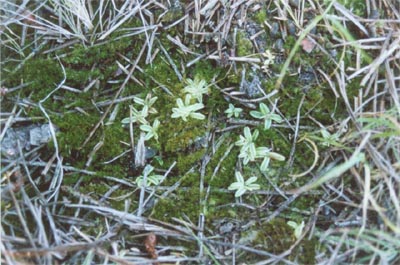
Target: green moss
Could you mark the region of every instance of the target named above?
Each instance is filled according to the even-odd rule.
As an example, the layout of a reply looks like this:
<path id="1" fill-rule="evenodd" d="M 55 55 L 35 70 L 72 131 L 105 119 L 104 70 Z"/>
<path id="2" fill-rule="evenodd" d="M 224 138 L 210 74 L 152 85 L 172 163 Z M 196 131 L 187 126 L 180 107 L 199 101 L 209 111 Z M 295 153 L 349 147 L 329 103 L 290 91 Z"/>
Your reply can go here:
<path id="1" fill-rule="evenodd" d="M 89 155 L 97 143 L 103 141 L 103 145 L 93 156 L 93 161 L 90 169 L 112 175 L 122 175 L 128 166 L 122 166 L 122 163 L 126 163 L 125 159 L 121 159 L 114 163 L 107 165 L 102 163 L 111 159 L 122 153 L 126 147 L 119 142 L 123 140 L 129 141 L 128 131 L 123 129 L 118 122 L 113 125 L 100 127 L 86 146 L 81 148 L 83 143 L 87 138 L 100 118 L 100 114 L 93 106 L 93 100 L 100 101 L 110 99 L 110 95 L 105 94 L 100 96 L 102 90 L 111 87 L 105 81 L 111 79 L 117 68 L 115 61 L 119 59 L 118 52 L 127 56 L 133 55 L 138 47 L 134 43 L 135 39 L 125 38 L 115 41 L 109 41 L 105 44 L 88 47 L 80 44 L 58 51 L 65 56 L 61 56 L 61 62 L 46 56 L 33 57 L 25 62 L 19 70 L 7 76 L 7 86 L 14 86 L 19 85 L 21 81 L 30 85 L 22 90 L 21 97 L 29 97 L 32 102 L 37 102 L 48 96 L 64 79 L 61 64 L 65 67 L 66 79 L 65 84 L 78 89 L 82 89 L 95 78 L 100 80 L 98 89 L 94 88 L 84 93 L 75 93 L 60 88 L 42 105 L 60 130 L 57 136 L 58 145 L 65 162 L 79 168 L 84 168 Z M 31 108 L 28 114 L 34 116 L 41 116 L 44 114 L 37 108 Z M 78 107 L 85 111 L 87 115 L 75 111 Z M 133 87 L 128 85 L 127 90 Z M 69 53 L 65 55 L 66 49 Z"/>
<path id="2" fill-rule="evenodd" d="M 188 171 L 194 164 L 200 162 L 202 157 L 204 156 L 205 150 L 201 150 L 197 151 L 188 153 L 183 152 L 179 152 L 177 156 L 177 169 L 178 169 L 180 173 L 184 173 Z"/>
<path id="3" fill-rule="evenodd" d="M 205 121 L 190 119 L 186 122 L 181 119 L 174 119 L 170 118 L 169 122 L 164 122 L 162 128 L 160 128 L 159 135 L 162 140 L 161 144 L 163 151 L 168 152 L 174 152 L 186 150 L 188 148 L 192 145 L 197 137 L 203 137 L 205 133 L 204 123 Z"/>
<path id="4" fill-rule="evenodd" d="M 236 40 L 237 44 L 237 53 L 239 57 L 246 56 L 247 56 L 253 53 L 253 45 L 250 39 L 246 37 L 246 33 L 243 31 L 238 31 Z"/>
<path id="5" fill-rule="evenodd" d="M 82 68 L 78 69 L 66 68 L 67 81 L 69 85 L 70 86 L 78 89 L 82 89 L 82 88 L 87 85 L 88 81 L 98 78 L 102 75 L 99 69 L 94 69 L 93 71 L 89 69 Z"/>
<path id="6" fill-rule="evenodd" d="M 267 13 L 265 8 L 262 8 L 256 12 L 252 18 L 254 21 L 260 25 L 263 25 L 264 23 L 267 19 Z"/>
<path id="7" fill-rule="evenodd" d="M 175 193 L 166 198 L 158 200 L 150 215 L 150 217 L 167 222 L 172 220 L 172 218 L 184 218 L 186 215 L 193 222 L 197 221 L 200 210 L 200 203 L 199 205 L 200 196 L 198 186 L 191 187 L 184 188 L 177 189 Z"/>
<path id="8" fill-rule="evenodd" d="M 207 116 L 212 113 L 210 121 L 190 119 L 186 121 L 171 118 L 172 108 L 176 107 L 176 99 L 185 97 L 182 90 L 185 85 L 184 80 L 180 80 L 164 54 L 160 51 L 151 64 L 146 64 L 142 61 L 137 62 L 144 72 L 135 71 L 135 78 L 145 82 L 144 86 L 129 81 L 122 96 L 135 95 L 143 98 L 149 93 L 158 97 L 155 107 L 159 113 L 149 115 L 148 121 L 152 123 L 156 117 L 160 120 L 159 144 L 152 140 L 145 143 L 158 151 L 165 164 L 159 166 L 164 169 L 176 161 L 176 166 L 162 185 L 169 186 L 181 180 L 180 186 L 165 198 L 159 198 L 150 216 L 165 221 L 186 216 L 196 223 L 200 211 L 205 211 L 208 220 L 225 217 L 248 219 L 253 211 L 235 211 L 230 207 L 219 207 L 234 202 L 234 194 L 222 191 L 235 181 L 234 174 L 237 167 L 239 147 L 234 146 L 224 158 L 228 148 L 243 130 L 237 130 L 230 133 L 207 165 L 204 184 L 210 191 L 204 205 L 198 203 L 206 196 L 199 191 L 200 180 L 199 165 L 207 150 L 194 148 L 195 139 L 204 136 L 209 129 L 224 128 L 225 110 L 228 104 L 219 90 L 210 85 L 210 94 L 204 97 L 205 108 L 201 112 Z M 134 60 L 142 47 L 143 35 L 104 43 L 90 47 L 80 44 L 58 51 L 66 73 L 66 85 L 83 90 L 93 79 L 99 79 L 99 84 L 85 93 L 78 94 L 61 89 L 55 93 L 56 100 L 48 100 L 44 105 L 54 123 L 61 129 L 57 137 L 60 151 L 65 163 L 78 168 L 86 168 L 85 164 L 97 143 L 103 141 L 103 146 L 94 153 L 92 164 L 86 169 L 96 171 L 96 176 L 88 176 L 75 173 L 66 174 L 63 185 L 74 185 L 77 179 L 82 178 L 80 189 L 81 194 L 89 194 L 97 200 L 111 188 L 102 176 L 125 177 L 133 160 L 130 154 L 105 164 L 129 148 L 120 141 L 129 142 L 129 130 L 122 128 L 119 121 L 129 115 L 129 102 L 120 103 L 117 121 L 111 125 L 101 125 L 86 146 L 82 148 L 83 143 L 100 119 L 106 108 L 96 109 L 91 101 L 110 100 L 121 84 L 111 85 L 108 80 L 123 80 L 126 75 L 116 76 L 117 66 L 116 61 L 126 64 L 119 54 Z M 300 49 L 293 59 L 279 94 L 279 109 L 289 119 L 296 117 L 301 99 L 305 96 L 300 116 L 310 115 L 323 124 L 332 124 L 331 111 L 337 108 L 337 116 L 346 111 L 343 105 L 335 106 L 335 99 L 325 83 L 305 89 L 298 81 L 298 77 L 290 74 L 295 73 L 299 66 L 320 67 L 326 72 L 332 73 L 335 64 L 326 65 L 326 60 L 305 53 Z M 25 82 L 32 82 L 27 90 L 22 90 L 22 97 L 29 97 L 36 102 L 48 95 L 63 79 L 61 65 L 50 57 L 35 57 L 25 62 L 22 68 L 5 80 L 12 86 Z M 225 78 L 226 71 L 211 60 L 202 60 L 190 67 L 180 67 L 190 60 L 190 55 L 184 55 L 165 37 L 168 33 L 164 32 L 157 37 L 185 78 L 199 77 L 209 83 L 216 79 L 220 87 L 238 86 L 242 80 L 240 74 L 230 74 Z M 250 244 L 275 254 L 279 254 L 289 249 L 294 242 L 293 229 L 287 226 L 286 220 L 277 219 L 268 224 L 258 224 L 250 229 L 255 233 Z M 293 144 L 288 136 L 294 132 L 288 129 L 272 129 L 265 131 L 259 127 L 260 134 L 256 145 L 269 147 L 288 158 Z M 314 157 L 312 150 L 304 143 L 297 143 L 293 168 L 289 169 L 292 173 L 302 172 L 311 165 Z M 311 240 L 300 244 L 288 259 L 302 263 L 315 263 L 315 242 Z M 238 56 L 247 56 L 253 54 L 253 45 L 245 31 L 239 31 L 236 38 Z M 285 181 L 292 180 L 281 170 L 287 163 L 272 161 L 269 173 L 272 181 L 279 186 Z M 246 176 L 255 175 L 263 189 L 271 189 L 270 184 L 260 173 L 256 163 L 250 163 L 242 168 Z M 311 196 L 303 196 L 291 204 L 301 210 L 309 209 L 317 199 Z M 262 8 L 251 18 L 261 25 L 267 18 L 266 9 Z M 347 86 L 348 98 L 357 95 L 359 80 L 355 80 Z M 292 36 L 287 36 L 284 46 L 286 57 L 297 40 Z M 243 200 L 253 205 L 259 205 L 263 196 L 245 195 Z M 267 78 L 263 84 L 268 94 L 275 88 L 275 78 L 273 74 L 271 79 Z M 345 58 L 345 65 L 352 65 L 355 57 L 355 51 L 350 49 Z M 181 11 L 172 11 L 163 18 L 169 21 L 182 15 Z M 111 207 L 122 210 L 124 205 L 123 201 L 111 200 Z M 299 213 L 285 212 L 291 219 L 299 221 L 302 217 Z M 303 185 L 308 180 L 305 176 L 294 183 L 293 188 Z M 112 195 L 119 196 L 131 191 L 119 189 Z M 279 72 L 282 65 L 276 64 L 270 68 L 275 73 Z M 312 121 L 302 118 L 302 125 L 315 125 Z M 121 31 L 113 34 L 111 39 L 125 33 Z M 84 110 L 87 115 L 77 112 L 76 107 Z M 251 261 L 260 257 L 245 255 Z M 251 119 L 246 109 L 243 118 Z M 219 171 L 213 177 L 214 169 L 220 165 Z M 160 85 L 170 90 L 172 95 L 163 90 Z M 137 201 L 139 194 L 133 194 L 133 201 Z M 134 202 L 130 210 L 135 210 L 138 205 Z M 135 141 L 139 135 L 135 124 Z M 197 52 L 198 47 L 187 45 Z M 43 115 L 36 108 L 35 115 Z M 274 40 L 267 40 L 268 46 Z M 185 45 L 186 38 L 181 38 Z M 139 23 L 133 20 L 128 23 Z M 193 167 L 193 171 L 186 173 Z"/>
<path id="9" fill-rule="evenodd" d="M 214 62 L 210 61 L 203 60 L 201 61 L 196 63 L 194 67 L 191 71 L 193 77 L 197 76 L 201 79 L 205 80 L 209 83 L 214 77 L 218 77 L 221 74 L 222 70 L 220 67 L 217 67 Z"/>
<path id="10" fill-rule="evenodd" d="M 124 38 L 119 40 L 107 42 L 106 44 L 88 47 L 80 44 L 74 46 L 72 52 L 66 57 L 61 60 L 66 67 L 67 79 L 69 85 L 74 87 L 81 88 L 85 87 L 91 80 L 97 79 L 103 81 L 110 79 L 114 74 L 118 68 L 117 64 L 114 61 L 119 60 L 118 53 L 123 54 L 129 58 L 132 53 L 132 47 L 135 47 L 133 40 L 129 38 Z M 101 86 L 107 85 L 103 82 L 102 82 Z"/>
<path id="11" fill-rule="evenodd" d="M 55 124 L 57 124 L 60 130 L 57 137 L 61 155 L 65 158 L 65 161 L 75 166 L 83 168 L 90 155 L 92 161 L 91 165 L 88 169 L 96 172 L 101 175 L 111 175 L 117 177 L 125 176 L 129 168 L 129 156 L 125 156 L 111 163 L 103 164 L 113 159 L 125 151 L 128 147 L 120 142 L 123 141 L 129 141 L 129 132 L 117 123 L 112 125 L 101 127 L 97 130 L 94 136 L 85 147 L 81 148 L 84 142 L 100 118 L 93 115 L 89 116 L 85 116 L 79 113 L 68 113 L 54 120 Z M 92 154 L 91 153 L 95 146 L 102 141 L 102 144 L 98 150 Z"/>
<path id="12" fill-rule="evenodd" d="M 150 77 L 152 77 L 160 83 L 165 86 L 175 95 L 180 95 L 183 84 L 179 80 L 176 74 L 173 70 L 171 66 L 168 64 L 166 59 L 159 55 L 150 66 L 149 64 L 145 69 L 145 76 L 146 86 L 150 86 L 154 83 Z M 176 64 L 179 65 L 179 63 Z"/>
<path id="13" fill-rule="evenodd" d="M 228 110 L 228 103 L 220 93 L 219 91 L 215 90 L 213 90 L 211 94 L 210 94 L 205 102 L 205 109 L 217 116 L 217 115 L 221 115 L 225 116 L 226 115 L 224 112 L 227 108 Z"/>
<path id="14" fill-rule="evenodd" d="M 162 17 L 162 22 L 167 23 L 172 23 L 181 18 L 184 14 L 182 9 L 180 8 L 170 8 L 166 14 Z"/>
<path id="15" fill-rule="evenodd" d="M 291 50 L 294 46 L 297 40 L 294 36 L 289 35 L 286 39 L 284 45 L 284 50 L 288 52 L 292 51 Z"/>
<path id="16" fill-rule="evenodd" d="M 58 134 L 58 143 L 60 150 L 61 155 L 67 158 L 71 157 L 75 157 L 75 159 L 80 159 L 74 156 L 81 152 L 79 150 L 81 146 L 98 120 L 98 117 L 92 116 L 86 116 L 82 114 L 78 113 L 67 113 L 60 117 L 54 117 L 54 123 L 58 126 L 60 130 Z"/>
<path id="17" fill-rule="evenodd" d="M 118 52 L 124 52 L 125 56 L 132 54 L 132 48 L 134 44 L 134 40 L 131 38 L 124 38 L 117 40 L 113 41 L 109 41 L 105 43 L 89 47 L 81 44 L 78 44 L 72 47 L 72 51 L 67 57 L 63 58 L 63 62 L 69 65 L 73 65 L 83 67 L 91 67 L 96 64 L 98 67 L 102 67 L 111 65 L 115 63 L 114 59 L 118 58 Z"/>
<path id="18" fill-rule="evenodd" d="M 284 219 L 274 219 L 269 223 L 253 226 L 248 232 L 242 233 L 242 238 L 239 242 L 245 243 L 250 241 L 255 246 L 273 254 L 278 255 L 286 251 L 295 243 L 296 239 L 294 236 L 293 229 L 288 225 Z M 300 264 L 315 264 L 315 255 L 316 241 L 315 239 L 309 240 L 304 239 L 298 246 L 294 248 L 290 255 L 285 258 Z M 248 262 L 256 262 L 260 260 L 260 257 L 256 255 L 247 253 L 241 257 L 242 260 Z"/>
<path id="19" fill-rule="evenodd" d="M 125 151 L 128 147 L 120 142 L 123 141 L 129 142 L 130 137 L 129 136 L 129 130 L 122 127 L 118 122 L 111 125 L 104 126 L 102 138 L 105 140 L 103 145 L 97 154 L 102 160 L 110 160 Z"/>
<path id="20" fill-rule="evenodd" d="M 352 13 L 360 17 L 365 17 L 366 11 L 367 11 L 367 7 L 365 1 L 361 0 L 339 0 L 338 2 L 345 6 L 346 9 L 351 10 Z"/>
<path id="21" fill-rule="evenodd" d="M 87 182 L 84 184 L 80 186 L 79 191 L 83 196 L 84 197 L 89 194 L 91 195 L 86 197 L 90 198 L 101 203 L 106 204 L 113 209 L 121 211 L 124 211 L 124 204 L 122 201 L 113 199 L 114 198 L 118 198 L 118 197 L 126 195 L 126 190 L 122 189 L 118 189 L 113 192 L 110 197 L 107 201 L 101 202 L 99 201 L 101 200 L 103 195 L 107 193 L 111 188 L 110 186 L 101 181 L 95 181 L 97 180 L 93 178 L 91 182 Z M 136 210 L 137 205 L 133 203 L 132 211 Z"/>
<path id="22" fill-rule="evenodd" d="M 225 157 L 220 165 L 220 169 L 214 178 L 211 178 L 214 173 L 215 169 L 220 162 L 222 158 L 225 154 L 230 145 L 222 145 L 213 156 L 212 159 L 206 169 L 206 173 L 207 175 L 206 180 L 209 185 L 214 188 L 227 188 L 230 184 L 230 183 L 235 181 L 234 172 L 235 174 L 235 165 L 237 161 L 237 157 L 239 152 L 239 148 L 235 148 L 231 149 L 229 155 Z"/>
<path id="23" fill-rule="evenodd" d="M 27 60 L 23 66 L 17 71 L 7 76 L 4 81 L 6 82 L 7 86 L 11 87 L 19 85 L 21 82 L 25 83 L 29 83 L 28 88 L 23 89 L 21 97 L 27 97 L 32 93 L 33 98 L 38 100 L 42 99 L 47 96 L 50 92 L 54 90 L 57 86 L 62 81 L 63 77 L 61 67 L 59 63 L 55 60 L 48 58 L 32 58 Z"/>
<path id="24" fill-rule="evenodd" d="M 314 197 L 317 195 L 309 195 L 305 196 L 301 196 L 297 199 L 291 204 L 291 209 L 298 209 L 301 211 L 308 211 L 313 208 L 314 204 L 318 202 L 318 198 Z M 296 220 L 297 223 L 301 223 L 303 217 L 300 213 L 296 211 L 292 211 L 289 216 L 290 216 L 291 219 Z"/>

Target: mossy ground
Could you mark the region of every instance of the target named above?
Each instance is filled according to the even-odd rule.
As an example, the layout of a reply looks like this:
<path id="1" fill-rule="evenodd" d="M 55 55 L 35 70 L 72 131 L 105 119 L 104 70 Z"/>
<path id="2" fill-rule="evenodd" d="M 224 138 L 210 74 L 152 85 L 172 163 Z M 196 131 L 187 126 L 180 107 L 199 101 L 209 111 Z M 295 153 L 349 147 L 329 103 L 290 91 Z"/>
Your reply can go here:
<path id="1" fill-rule="evenodd" d="M 120 120 L 129 116 L 129 106 L 133 101 L 119 103 L 119 112 L 113 124 L 103 124 L 95 133 L 91 140 L 83 147 L 84 142 L 107 107 L 96 108 L 92 102 L 97 101 L 109 100 L 118 88 L 120 84 L 109 84 L 106 80 L 115 79 L 117 68 L 115 61 L 121 61 L 120 53 L 133 60 L 137 52 L 133 39 L 125 38 L 102 45 L 89 47 L 78 44 L 65 50 L 57 51 L 58 55 L 64 54 L 58 61 L 54 59 L 55 54 L 44 56 L 37 56 L 25 62 L 19 70 L 9 75 L 6 80 L 8 86 L 16 86 L 20 81 L 31 82 L 29 89 L 25 89 L 20 96 L 29 97 L 34 102 L 40 101 L 53 91 L 63 78 L 61 64 L 65 68 L 66 78 L 65 84 L 82 92 L 76 93 L 61 89 L 55 92 L 56 100 L 47 100 L 43 105 L 53 121 L 59 128 L 57 136 L 58 146 L 66 164 L 96 172 L 96 176 L 83 177 L 78 174 L 67 175 L 63 185 L 72 185 L 79 179 L 83 180 L 78 191 L 83 194 L 89 194 L 97 200 L 111 187 L 99 176 L 112 176 L 133 181 L 136 177 L 129 172 L 133 157 L 128 155 L 108 164 L 103 164 L 129 149 L 129 130 L 120 124 Z M 179 218 L 186 216 L 195 222 L 199 213 L 207 208 L 207 219 L 226 218 L 245 218 L 239 215 L 233 216 L 230 209 L 216 210 L 218 206 L 231 203 L 234 195 L 221 192 L 217 189 L 226 189 L 234 180 L 238 152 L 237 148 L 224 158 L 216 175 L 212 177 L 215 168 L 228 147 L 225 143 L 212 156 L 206 169 L 205 186 L 213 187 L 203 209 L 199 203 L 205 195 L 199 192 L 200 180 L 199 168 L 202 160 L 209 151 L 205 149 L 193 150 L 191 146 L 197 137 L 203 137 L 209 130 L 208 121 L 172 119 L 170 115 L 178 97 L 184 97 L 182 90 L 185 84 L 180 81 L 164 56 L 160 55 L 149 65 L 145 66 L 143 73 L 138 72 L 134 77 L 145 81 L 146 86 L 140 86 L 130 81 L 122 96 L 133 95 L 144 98 L 148 93 L 158 97 L 155 107 L 158 113 L 149 115 L 150 124 L 157 116 L 160 120 L 159 143 L 153 141 L 148 144 L 156 148 L 164 165 L 154 162 L 156 167 L 167 169 L 175 160 L 177 165 L 162 185 L 171 186 L 177 181 L 182 181 L 179 188 L 166 198 L 160 199 L 151 211 L 150 216 L 159 220 L 170 221 L 172 217 Z M 202 61 L 185 70 L 186 79 L 196 76 L 209 82 L 220 79 L 225 70 L 208 61 Z M 261 132 L 259 142 L 272 146 L 285 156 L 289 155 L 291 142 L 281 135 L 287 134 L 287 130 L 276 130 L 264 131 L 259 128 Z M 280 100 L 279 108 L 289 118 L 294 117 L 303 92 L 300 87 L 296 87 L 287 81 L 285 94 L 291 95 Z M 211 114 L 219 120 L 224 116 L 223 112 L 227 107 L 227 103 L 222 94 L 216 89 L 212 88 L 209 95 L 205 98 L 205 115 Z M 328 109 L 320 110 L 314 106 L 322 97 L 323 92 L 317 87 L 309 93 L 303 113 L 312 107 L 320 112 L 321 118 Z M 239 51 L 239 55 L 249 55 L 247 50 L 251 48 L 251 42 L 239 34 L 238 39 Z M 94 155 L 90 166 L 85 165 L 93 148 L 100 140 L 104 144 Z M 150 77 L 154 78 L 169 89 L 173 95 L 169 95 L 154 83 Z M 86 92 L 82 91 L 91 81 L 98 79 L 98 85 Z M 125 202 L 116 200 L 111 203 L 114 208 L 122 210 Z M 171 50 L 170 55 L 178 65 L 181 59 L 180 54 Z M 237 133 L 232 132 L 225 142 L 234 143 L 237 139 Z M 302 165 L 311 164 L 311 154 L 309 160 L 306 156 L 296 162 Z M 39 108 L 32 108 L 26 113 L 33 116 L 40 115 Z M 250 174 L 260 175 L 259 171 L 247 166 L 244 170 Z M 264 189 L 270 189 L 267 181 L 260 180 Z M 112 197 L 122 196 L 125 191 L 119 190 Z M 223 121 L 212 125 L 221 128 L 225 126 Z M 232 84 L 232 79 L 218 83 L 223 87 L 225 82 Z M 283 167 L 285 163 L 276 163 L 273 167 Z M 282 175 L 280 179 L 273 179 L 278 183 L 286 178 Z M 275 231 L 282 229 L 274 223 Z M 138 204 L 132 204 L 131 209 L 135 209 Z M 305 146 L 304 153 L 311 153 Z M 137 197 L 140 193 L 133 193 L 133 198 Z M 169 51 L 168 44 L 164 43 Z M 286 233 L 290 236 L 288 228 Z M 324 106 L 328 106 L 324 100 Z"/>
<path id="2" fill-rule="evenodd" d="M 292 228 L 288 225 L 284 219 L 277 218 L 269 223 L 260 225 L 254 225 L 247 233 L 242 235 L 242 241 L 251 241 L 258 249 L 270 252 L 271 253 L 282 253 L 291 247 L 296 242 L 296 238 L 293 235 Z M 315 247 L 317 243 L 315 239 L 311 240 L 305 240 L 292 251 L 290 255 L 285 258 L 300 264 L 315 264 Z M 258 259 L 257 255 L 247 254 L 239 255 L 240 259 L 247 262 L 256 262 Z"/>
<path id="3" fill-rule="evenodd" d="M 203 120 L 190 119 L 186 121 L 171 118 L 171 111 L 176 105 L 176 99 L 185 97 L 182 91 L 185 85 L 171 65 L 169 59 L 180 69 L 184 79 L 197 77 L 210 83 L 218 81 L 218 87 L 240 86 L 241 80 L 240 73 L 246 64 L 237 63 L 235 72 L 210 60 L 202 60 L 190 67 L 180 67 L 194 57 L 181 52 L 166 39 L 167 33 L 175 33 L 176 29 L 159 34 L 159 42 L 172 58 L 167 58 L 161 51 L 149 65 L 142 58 L 138 63 L 143 71 L 135 71 L 133 76 L 138 82 L 130 80 L 121 94 L 121 98 L 132 95 L 143 98 L 148 94 L 159 97 L 154 106 L 158 113 L 149 115 L 148 120 L 151 125 L 157 117 L 161 123 L 158 142 L 151 140 L 145 144 L 156 150 L 156 157 L 147 161 L 163 173 L 176 161 L 175 166 L 161 185 L 169 187 L 180 181 L 179 187 L 166 197 L 157 199 L 151 210 L 145 213 L 152 218 L 164 221 L 187 217 L 195 224 L 200 213 L 205 213 L 208 220 L 230 218 L 245 220 L 250 213 L 241 214 L 229 207 L 222 207 L 235 201 L 233 193 L 224 191 L 233 181 L 238 163 L 239 147 L 229 148 L 243 131 L 241 127 L 224 134 L 224 139 L 214 130 L 229 127 L 224 111 L 228 108 L 227 98 L 211 84 L 209 93 L 204 99 L 205 109 L 201 111 L 207 118 Z M 96 102 L 111 100 L 125 78 L 125 73 L 119 73 L 117 61 L 127 66 L 126 58 L 132 62 L 138 55 L 145 38 L 141 36 L 136 38 L 121 38 L 92 46 L 77 44 L 46 55 L 39 54 L 28 60 L 18 69 L 14 71 L 15 64 L 6 65 L 3 70 L 4 84 L 9 87 L 17 86 L 22 82 L 30 84 L 26 89 L 7 95 L 11 101 L 17 98 L 28 98 L 34 104 L 24 108 L 26 115 L 34 117 L 43 115 L 37 104 L 52 93 L 51 100 L 47 100 L 41 104 L 59 129 L 57 136 L 59 150 L 65 164 L 97 173 L 93 177 L 74 173 L 66 176 L 63 185 L 72 186 L 80 179 L 79 192 L 100 199 L 112 185 L 101 176 L 111 176 L 133 182 L 143 168 L 132 169 L 134 156 L 130 153 L 112 160 L 130 149 L 130 131 L 119 122 L 129 116 L 129 105 L 140 107 L 131 100 L 118 103 L 118 112 L 113 122 L 107 123 L 107 116 L 88 142 L 83 145 L 109 106 L 97 106 Z M 325 64 L 330 58 L 316 50 L 310 54 L 300 50 L 293 59 L 285 79 L 275 99 L 279 99 L 277 107 L 287 120 L 293 121 L 298 113 L 300 104 L 304 98 L 299 114 L 302 119 L 302 125 L 315 128 L 304 133 L 317 134 L 320 129 L 314 122 L 315 119 L 322 124 L 331 124 L 345 115 L 343 103 L 339 103 L 323 78 L 307 86 L 300 82 L 295 72 L 300 68 L 320 68 L 331 74 L 337 66 Z M 273 190 L 272 182 L 287 189 L 300 187 L 310 180 L 310 175 L 295 181 L 288 174 L 303 172 L 313 164 L 314 154 L 310 146 L 304 143 L 298 143 L 292 168 L 288 168 L 286 162 L 272 162 L 266 179 L 255 162 L 241 168 L 246 176 L 256 175 L 263 190 Z M 294 242 L 293 231 L 282 218 L 267 224 L 262 224 L 249 229 L 257 234 L 251 244 L 264 246 L 266 251 L 278 254 L 289 248 Z M 289 158 L 293 144 L 293 129 L 278 127 L 265 131 L 259 126 L 260 135 L 256 143 L 263 146 L 272 146 L 275 151 Z M 292 254 L 291 259 L 301 263 L 315 263 L 315 240 L 311 239 L 299 245 Z M 249 56 L 256 53 L 252 43 L 244 31 L 239 31 L 236 38 L 238 56 Z M 217 139 L 223 139 L 221 144 L 215 151 L 211 146 L 198 148 L 193 146 L 196 139 L 211 135 Z M 318 200 L 312 196 L 304 196 L 292 204 L 294 208 L 307 211 Z M 132 191 L 131 211 L 136 210 L 139 192 L 121 188 L 112 195 L 116 198 Z M 273 90 L 277 77 L 264 75 L 263 85 L 267 94 Z M 296 40 L 293 36 L 286 36 L 283 56 L 287 57 Z M 347 87 L 348 98 L 357 95 L 359 80 L 355 79 Z M 269 18 L 262 9 L 251 18 L 260 24 Z M 258 207 L 264 199 L 251 193 L 245 197 Z M 111 200 L 112 208 L 124 210 L 124 200 Z M 65 84 L 76 91 L 63 88 L 53 91 L 64 78 L 62 68 L 65 68 Z M 287 211 L 286 216 L 296 220 L 303 218 L 300 214 Z M 354 53 L 349 49 L 344 58 L 348 62 L 354 59 Z M 265 41 L 271 50 L 275 39 L 269 37 Z M 139 135 L 138 126 L 134 125 L 134 137 L 136 143 Z M 202 177 L 201 166 L 205 159 L 209 159 Z M 98 81 L 88 91 L 83 91 L 94 80 Z M 126 27 L 136 25 L 138 21 L 127 22 Z M 272 71 L 279 70 L 280 64 L 272 65 Z M 44 160 L 48 159 L 52 152 L 44 152 Z M 102 146 L 92 154 L 99 141 Z M 54 146 L 50 143 L 47 150 L 54 151 Z M 358 10 L 360 3 L 351 4 Z M 260 214 L 257 218 L 263 218 L 266 214 Z M 200 191 L 200 185 L 204 185 L 204 190 Z M 167 87 L 170 94 L 161 87 Z M 253 119 L 245 114 L 244 118 Z M 206 194 L 208 186 L 211 190 Z"/>

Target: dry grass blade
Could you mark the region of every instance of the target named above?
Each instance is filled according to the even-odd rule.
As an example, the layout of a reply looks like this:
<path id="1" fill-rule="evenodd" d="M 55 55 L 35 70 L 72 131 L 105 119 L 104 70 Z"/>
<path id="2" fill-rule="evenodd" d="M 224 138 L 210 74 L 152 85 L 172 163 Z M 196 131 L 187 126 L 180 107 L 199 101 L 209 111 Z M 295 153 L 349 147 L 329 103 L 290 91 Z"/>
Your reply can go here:
<path id="1" fill-rule="evenodd" d="M 119 22 L 116 23 L 109 29 L 100 35 L 99 40 L 103 40 L 106 38 L 117 29 L 125 22 L 133 16 L 142 9 L 153 3 L 155 1 L 150 1 L 147 3 L 143 5 L 141 5 L 141 4 L 146 1 L 141 1 L 140 3 L 136 3 L 138 4 L 133 8 L 126 14 L 124 14 L 122 18 L 117 21 Z"/>

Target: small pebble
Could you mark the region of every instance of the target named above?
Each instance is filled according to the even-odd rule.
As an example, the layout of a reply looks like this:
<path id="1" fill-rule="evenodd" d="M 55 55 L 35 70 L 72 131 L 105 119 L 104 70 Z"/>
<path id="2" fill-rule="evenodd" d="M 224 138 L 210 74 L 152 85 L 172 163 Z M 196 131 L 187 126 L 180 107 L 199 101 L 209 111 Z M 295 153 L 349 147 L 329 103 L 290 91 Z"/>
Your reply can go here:
<path id="1" fill-rule="evenodd" d="M 274 49 L 278 52 L 282 52 L 284 50 L 283 46 L 284 44 L 283 40 L 279 38 L 279 39 L 276 40 L 273 46 Z"/>
<path id="2" fill-rule="evenodd" d="M 291 6 L 298 8 L 300 5 L 299 0 L 290 0 L 289 3 Z"/>
<path id="3" fill-rule="evenodd" d="M 280 28 L 278 23 L 276 22 L 274 22 L 273 24 L 272 22 L 271 29 L 270 33 L 272 37 L 277 37 L 279 34 L 279 28 Z"/>
<path id="4" fill-rule="evenodd" d="M 288 33 L 293 36 L 297 35 L 296 34 L 296 27 L 294 22 L 289 20 L 287 23 L 288 29 Z"/>
<path id="5" fill-rule="evenodd" d="M 373 10 L 372 10 L 369 18 L 372 19 L 379 19 L 379 11 L 375 9 Z"/>
<path id="6" fill-rule="evenodd" d="M 298 77 L 299 82 L 305 84 L 311 84 L 316 80 L 316 76 L 313 70 L 311 68 L 301 72 Z"/>

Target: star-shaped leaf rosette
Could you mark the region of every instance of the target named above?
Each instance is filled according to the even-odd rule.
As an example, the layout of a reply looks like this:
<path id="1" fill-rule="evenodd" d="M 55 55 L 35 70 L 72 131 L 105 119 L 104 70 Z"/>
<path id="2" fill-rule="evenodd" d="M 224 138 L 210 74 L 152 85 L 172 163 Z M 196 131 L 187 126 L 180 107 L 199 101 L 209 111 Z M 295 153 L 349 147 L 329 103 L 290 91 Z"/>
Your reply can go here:
<path id="1" fill-rule="evenodd" d="M 196 119 L 202 120 L 206 118 L 205 117 L 202 113 L 197 113 L 197 111 L 204 108 L 204 104 L 200 103 L 191 104 L 191 97 L 188 93 L 185 98 L 185 102 L 184 103 L 180 97 L 176 101 L 178 107 L 172 109 L 173 113 L 171 116 L 173 118 L 181 118 L 185 121 L 187 121 L 187 118 L 190 117 Z"/>
<path id="2" fill-rule="evenodd" d="M 272 124 L 272 121 L 274 121 L 278 123 L 282 122 L 282 118 L 277 114 L 275 114 L 272 112 L 270 110 L 267 105 L 263 104 L 265 103 L 260 103 L 259 107 L 260 109 L 260 111 L 251 111 L 250 114 L 253 117 L 259 119 L 263 119 L 264 121 L 264 130 L 266 130 L 270 128 Z"/>
<path id="3" fill-rule="evenodd" d="M 184 87 L 184 92 L 191 96 L 193 98 L 197 99 L 198 103 L 202 103 L 203 98 L 203 94 L 208 94 L 208 86 L 206 81 L 197 77 L 195 77 L 194 80 L 190 79 L 188 79 L 186 80 L 187 86 Z"/>
<path id="4" fill-rule="evenodd" d="M 235 195 L 235 197 L 239 197 L 243 195 L 246 191 L 251 191 L 260 189 L 260 185 L 255 183 L 257 181 L 257 177 L 253 176 L 249 178 L 249 179 L 245 181 L 241 173 L 237 171 L 235 172 L 236 182 L 232 183 L 228 188 L 230 190 L 236 190 Z"/>

